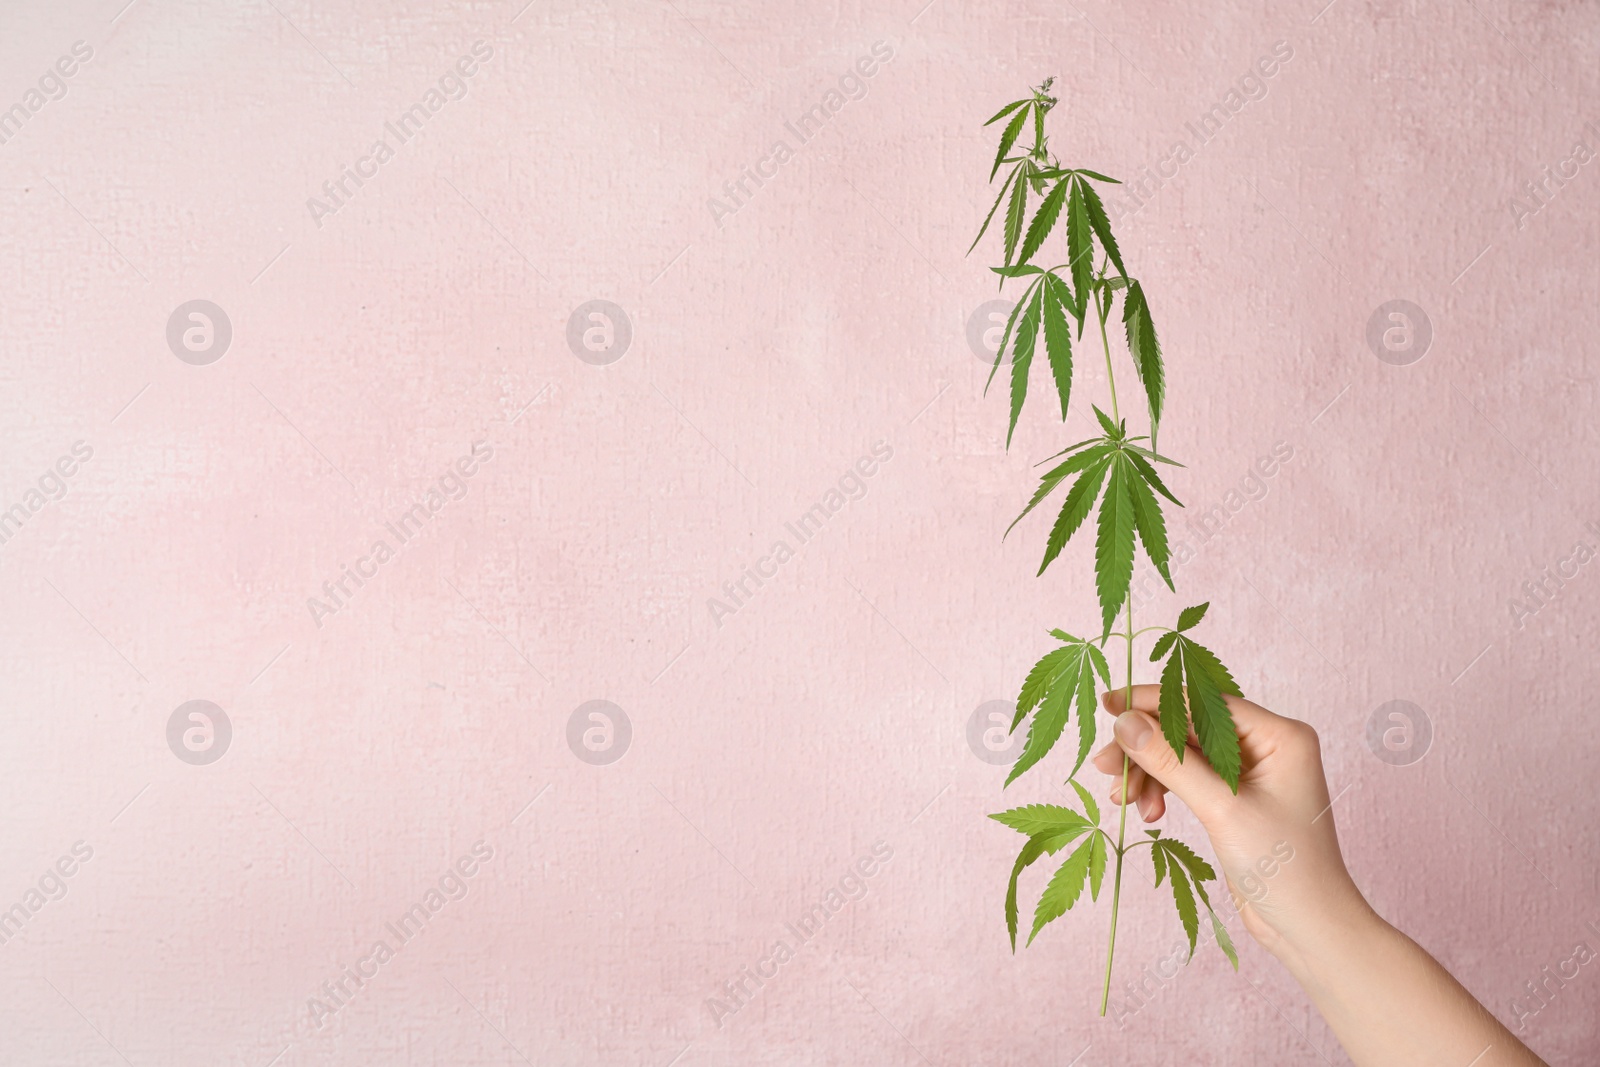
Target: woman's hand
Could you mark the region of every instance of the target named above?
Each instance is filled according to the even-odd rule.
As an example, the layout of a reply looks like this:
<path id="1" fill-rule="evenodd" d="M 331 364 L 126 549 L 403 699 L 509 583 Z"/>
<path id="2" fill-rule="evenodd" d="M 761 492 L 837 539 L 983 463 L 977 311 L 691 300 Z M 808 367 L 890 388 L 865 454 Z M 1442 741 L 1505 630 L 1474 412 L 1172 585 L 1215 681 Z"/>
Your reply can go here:
<path id="1" fill-rule="evenodd" d="M 1169 789 L 1189 806 L 1207 831 L 1230 892 L 1249 934 L 1279 958 L 1302 936 L 1325 930 L 1330 922 L 1343 924 L 1367 919 L 1372 913 L 1347 871 L 1340 852 L 1316 733 L 1308 724 L 1279 716 L 1242 698 L 1226 697 L 1238 733 L 1243 767 L 1236 796 L 1202 756 L 1192 730 L 1181 763 L 1156 722 L 1159 685 L 1135 685 L 1132 712 L 1123 713 L 1124 689 L 1105 694 L 1104 705 L 1116 715 L 1115 742 L 1094 756 L 1095 767 L 1113 777 L 1111 799 L 1120 805 L 1124 751 L 1129 756 L 1128 798 L 1148 823 L 1162 817 Z"/>
<path id="2" fill-rule="evenodd" d="M 1204 825 L 1247 931 L 1290 970 L 1318 1007 L 1354 1062 L 1362 1067 L 1399 1064 L 1444 1067 L 1531 1067 L 1543 1064 L 1422 948 L 1377 915 L 1359 892 L 1342 859 L 1316 732 L 1307 724 L 1277 715 L 1245 699 L 1226 698 L 1241 743 L 1242 769 L 1236 796 L 1204 759 L 1191 732 L 1181 762 L 1157 725 L 1158 685 L 1134 685 L 1131 710 L 1124 710 L 1124 690 L 1106 694 L 1105 707 L 1116 715 L 1115 742 L 1095 756 L 1095 767 L 1114 777 L 1112 800 L 1121 803 L 1125 752 L 1127 797 L 1149 823 L 1163 815 L 1168 790 L 1186 803 Z"/>

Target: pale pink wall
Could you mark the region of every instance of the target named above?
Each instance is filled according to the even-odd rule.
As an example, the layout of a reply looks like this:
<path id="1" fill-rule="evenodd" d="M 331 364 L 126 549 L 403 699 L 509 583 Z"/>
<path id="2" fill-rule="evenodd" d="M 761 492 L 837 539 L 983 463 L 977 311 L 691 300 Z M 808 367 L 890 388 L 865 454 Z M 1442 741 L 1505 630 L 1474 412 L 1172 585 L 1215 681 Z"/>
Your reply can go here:
<path id="1" fill-rule="evenodd" d="M 1149 288 L 1170 363 L 1169 450 L 1189 463 L 1174 489 L 1213 507 L 1280 441 L 1294 455 L 1178 573 L 1181 602 L 1214 601 L 1208 630 L 1251 696 L 1319 727 L 1351 865 L 1371 897 L 1509 1022 L 1524 983 L 1600 939 L 1593 726 L 1600 564 L 1591 563 L 1517 630 L 1508 601 L 1581 542 L 1600 546 L 1594 358 L 1600 165 L 1590 162 L 1520 227 L 1509 201 L 1581 141 L 1600 148 L 1600 12 L 1583 3 L 1415 2 L 927 5 L 522 2 L 432 4 L 100 1 L 6 6 L 0 21 L 0 106 L 18 102 L 77 40 L 94 53 L 0 150 L 0 507 L 12 506 L 79 440 L 93 454 L 0 550 L 0 907 L 16 904 L 77 841 L 93 854 L 0 950 L 0 1062 L 30 1064 L 942 1064 L 1233 1063 L 1343 1063 L 1333 1037 L 1275 962 L 1247 944 L 1238 976 L 1211 950 L 1120 1023 L 1094 1015 L 1107 910 L 1067 917 L 1013 959 L 1000 916 L 1013 835 L 990 822 L 1004 773 L 969 750 L 965 724 L 982 702 L 1011 697 L 1051 625 L 1080 626 L 1096 612 L 1081 551 L 1035 581 L 1039 528 L 999 543 L 1040 458 L 1073 437 L 1035 408 L 1006 453 L 1002 410 L 964 336 L 968 314 L 993 294 L 984 256 L 962 257 L 981 212 L 993 136 L 977 123 L 1032 81 L 1058 76 L 1054 142 L 1064 160 L 1134 179 L 1282 40 L 1293 57 L 1119 228 L 1123 249 Z M 479 440 L 494 452 L 418 536 L 319 628 L 305 605 Z M 481 39 L 493 55 L 339 212 L 314 221 L 306 203 Z M 881 440 L 892 451 L 855 499 L 719 627 L 706 604 Z M 306 1006 L 480 841 L 493 856 L 321 1031 Z M 866 887 L 746 1007 L 718 1021 L 706 1004 L 881 841 Z M 1554 1062 L 1592 1059 L 1600 1045 L 1600 969 L 1590 964 L 1523 1031 Z M 1169 907 L 1133 878 L 1119 948 L 1119 985 L 1167 958 L 1180 933 Z M 1364 740 L 1368 716 L 1395 698 L 1425 709 L 1434 742 L 1411 766 L 1382 763 Z M 1413 300 L 1432 320 L 1432 348 L 1407 367 L 1380 363 L 1365 338 L 1375 308 Z M 568 316 L 595 298 L 624 307 L 634 334 L 621 360 L 591 366 L 567 347 Z M 220 761 L 191 766 L 167 746 L 167 720 L 190 699 L 220 705 L 234 732 Z M 233 337 L 220 361 L 195 367 L 168 348 L 168 316 L 195 298 L 223 308 Z M 623 759 L 591 766 L 568 747 L 568 717 L 597 698 L 624 708 L 633 734 Z M 894 53 L 809 144 L 784 130 L 880 40 Z M 746 205 L 718 219 L 706 202 L 783 137 L 793 155 Z M 1052 799 L 1043 777 L 1004 799 Z"/>

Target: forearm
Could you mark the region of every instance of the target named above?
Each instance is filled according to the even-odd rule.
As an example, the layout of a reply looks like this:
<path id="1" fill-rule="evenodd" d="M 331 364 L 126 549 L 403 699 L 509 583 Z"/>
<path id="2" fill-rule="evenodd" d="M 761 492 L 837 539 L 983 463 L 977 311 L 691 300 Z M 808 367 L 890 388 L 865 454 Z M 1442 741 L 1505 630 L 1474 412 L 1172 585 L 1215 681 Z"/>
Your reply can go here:
<path id="1" fill-rule="evenodd" d="M 1322 924 L 1319 932 L 1280 947 L 1278 956 L 1312 998 L 1354 1063 L 1363 1067 L 1398 1064 L 1450 1067 L 1519 1067 L 1544 1064 L 1501 1024 L 1427 952 L 1363 904 L 1341 921 Z"/>

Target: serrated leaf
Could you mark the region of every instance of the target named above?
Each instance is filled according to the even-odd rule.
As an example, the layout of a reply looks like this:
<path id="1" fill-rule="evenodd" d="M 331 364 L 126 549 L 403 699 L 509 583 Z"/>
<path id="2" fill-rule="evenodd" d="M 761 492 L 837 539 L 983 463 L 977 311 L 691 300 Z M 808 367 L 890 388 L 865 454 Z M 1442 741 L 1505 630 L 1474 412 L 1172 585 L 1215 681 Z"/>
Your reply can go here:
<path id="1" fill-rule="evenodd" d="M 1210 764 L 1236 794 L 1241 770 L 1240 753 L 1236 728 L 1223 696 L 1224 691 L 1239 696 L 1233 678 L 1211 652 L 1186 638 L 1179 641 L 1184 657 L 1184 674 L 1190 713 L 1201 749 Z"/>
<path id="2" fill-rule="evenodd" d="M 1046 887 L 1036 907 L 1033 927 L 1027 943 L 1031 943 L 1043 926 L 1063 914 L 1073 906 L 1081 895 L 1088 872 L 1092 850 L 1092 840 L 1081 844 L 1057 870 Z"/>
<path id="3" fill-rule="evenodd" d="M 1078 719 L 1079 743 L 1076 761 L 1069 778 L 1073 777 L 1086 759 L 1095 738 L 1096 676 L 1107 677 L 1105 657 L 1092 645 L 1056 629 L 1052 633 L 1067 644 L 1044 655 L 1031 669 L 1018 702 L 1018 722 L 1027 709 L 1037 708 L 1022 752 L 1006 780 L 1006 786 L 1043 758 L 1058 741 L 1067 721 L 1075 713 Z M 1098 807 L 1093 818 L 1098 822 Z"/>
<path id="4" fill-rule="evenodd" d="M 1017 323 L 1036 286 L 1040 283 L 1036 280 L 1024 293 L 1022 297 L 1013 307 L 1002 336 L 990 374 L 986 382 L 984 391 L 985 395 L 1006 355 Z"/>
<path id="5" fill-rule="evenodd" d="M 1155 887 L 1159 888 L 1166 875 L 1166 859 L 1159 843 L 1159 831 L 1145 831 L 1157 842 L 1152 849 L 1152 855 L 1155 872 Z"/>
<path id="6" fill-rule="evenodd" d="M 1075 451 L 1088 445 L 1103 441 L 1103 438 L 1099 436 L 1083 440 L 1065 448 L 1039 462 L 1034 464 L 1035 467 L 1043 465 L 1061 456 Z"/>
<path id="7" fill-rule="evenodd" d="M 1059 400 L 1062 420 L 1067 418 L 1072 382 L 1071 332 L 1067 322 L 1066 284 L 1051 274 L 1043 280 L 1043 323 L 1049 361 Z"/>
<path id="8" fill-rule="evenodd" d="M 1218 878 L 1211 865 L 1186 844 L 1180 840 L 1168 837 L 1164 842 L 1164 846 L 1170 855 L 1182 863 L 1196 885 L 1202 898 L 1206 897 L 1202 883 L 1206 881 L 1214 881 Z"/>
<path id="9" fill-rule="evenodd" d="M 1029 164 L 1023 164 L 1025 176 L 1014 183 L 1011 198 L 1008 205 L 1004 236 L 1004 262 L 1009 266 L 1013 261 L 1013 256 L 1020 238 L 1025 217 L 1028 184 L 1026 180 Z"/>
<path id="10" fill-rule="evenodd" d="M 1109 177 L 1091 170 L 1078 167 L 1076 172 L 1099 181 L 1115 184 L 1122 184 L 1120 180 Z"/>
<path id="11" fill-rule="evenodd" d="M 1089 645 L 1084 645 L 1085 653 L 1080 659 L 1077 689 L 1077 720 L 1079 732 L 1079 747 L 1074 766 L 1068 778 L 1075 776 L 1086 760 L 1092 748 L 1096 734 L 1095 716 L 1097 707 L 1096 690 L 1092 655 L 1098 654 L 1098 650 Z"/>
<path id="12" fill-rule="evenodd" d="M 1063 660 L 1069 656 L 1071 649 L 1057 649 L 1045 654 L 1030 670 L 1022 686 L 1018 700 L 1015 715 L 1010 730 L 1014 731 L 1026 715 L 1038 705 L 1062 668 Z"/>
<path id="13" fill-rule="evenodd" d="M 1007 153 L 1015 142 L 1028 115 L 1028 108 L 1023 108 L 1016 113 L 1003 131 L 999 146 L 991 172 L 990 181 L 994 177 L 1005 158 Z"/>
<path id="14" fill-rule="evenodd" d="M 1083 191 L 1089 187 L 1079 179 L 1073 179 L 1068 207 L 1067 230 L 1069 262 L 1075 291 L 1083 298 L 1090 292 L 1093 269 L 1092 248 L 1090 241 L 1090 226 Z"/>
<path id="15" fill-rule="evenodd" d="M 1062 834 L 1052 836 L 1044 835 L 1028 839 L 1019 853 L 1010 878 L 1005 904 L 1007 925 L 1013 953 L 1015 949 L 1018 916 L 1017 895 L 1018 880 L 1022 871 L 1043 855 L 1053 855 L 1062 847 L 1075 838 L 1078 834 Z"/>
<path id="16" fill-rule="evenodd" d="M 1189 653 L 1200 661 L 1207 673 L 1214 681 L 1219 693 L 1235 696 L 1243 696 L 1242 692 L 1230 672 L 1209 649 L 1186 637 L 1182 638 L 1189 647 Z"/>
<path id="17" fill-rule="evenodd" d="M 1007 105 L 1001 109 L 993 116 L 982 124 L 986 127 L 990 125 L 1002 118 L 1029 104 L 1031 100 L 1026 98 Z"/>
<path id="18" fill-rule="evenodd" d="M 1116 423 L 1096 405 L 1092 405 L 1094 413 L 1101 426 L 1110 440 L 1119 442 L 1124 436 L 1121 427 Z"/>
<path id="19" fill-rule="evenodd" d="M 1168 631 L 1158 639 L 1150 654 L 1150 662 L 1156 662 L 1163 657 L 1176 639 L 1177 635 L 1175 631 Z"/>
<path id="20" fill-rule="evenodd" d="M 1062 661 L 1054 683 L 1049 685 L 1033 716 L 1023 750 L 1005 781 L 1005 787 L 1042 759 L 1058 740 L 1073 709 L 1075 692 L 1079 675 L 1078 666 L 1083 654 L 1081 646 L 1071 646 L 1069 653 Z"/>
<path id="21" fill-rule="evenodd" d="M 1013 181 L 1018 180 L 1021 165 L 1020 163 L 1010 171 L 1007 178 L 1003 183 L 984 221 L 967 252 L 968 255 L 984 235 L 1002 201 L 1006 198 L 1007 191 Z"/>
<path id="22" fill-rule="evenodd" d="M 1018 255 L 1018 262 L 1028 262 L 1041 246 L 1058 219 L 1073 179 L 1069 177 L 1058 181 L 1040 204 L 1029 227 Z"/>
<path id="23" fill-rule="evenodd" d="M 1131 581 L 1134 546 L 1134 514 L 1128 483 L 1130 476 L 1126 463 L 1114 455 L 1110 466 L 1107 487 L 1100 504 L 1096 544 L 1096 585 L 1103 616 L 1103 634 L 1109 634 L 1118 612 L 1127 598 Z"/>
<path id="24" fill-rule="evenodd" d="M 1180 612 L 1176 629 L 1181 632 L 1192 628 L 1204 618 L 1209 606 L 1209 601 L 1198 605 L 1189 607 Z"/>
<path id="25" fill-rule="evenodd" d="M 1042 281 L 1034 284 L 1033 291 L 1034 295 L 1018 322 L 1013 351 L 1010 417 L 1006 445 L 1009 448 L 1026 396 L 1030 368 L 1040 328 L 1041 308 L 1043 290 Z"/>
<path id="26" fill-rule="evenodd" d="M 1169 549 L 1164 519 L 1160 507 L 1148 485 L 1137 476 L 1130 476 L 1127 480 L 1134 509 L 1135 524 L 1140 541 L 1157 571 L 1170 589 L 1174 589 L 1169 570 Z M 1130 462 L 1137 457 L 1128 457 Z"/>
<path id="27" fill-rule="evenodd" d="M 993 272 L 1005 278 L 1014 278 L 1044 273 L 1043 268 L 1032 265 L 1013 265 L 1015 266 L 994 267 L 988 268 Z"/>
<path id="28" fill-rule="evenodd" d="M 1040 484 L 1028 504 L 1007 529 L 1003 538 L 1008 535 L 1012 528 L 1051 493 L 1068 477 L 1104 457 L 1106 453 L 1106 448 L 1092 448 L 1075 454 L 1042 476 Z"/>
<path id="29" fill-rule="evenodd" d="M 1109 688 L 1110 680 L 1107 662 L 1101 650 L 1090 643 L 1088 650 L 1097 672 L 1100 676 L 1103 683 Z"/>
<path id="30" fill-rule="evenodd" d="M 1099 825 L 1101 818 L 1099 806 L 1089 791 L 1080 783 L 1073 779 L 1069 779 L 1069 783 L 1077 793 L 1089 818 L 1094 824 Z"/>
<path id="31" fill-rule="evenodd" d="M 1089 222 L 1101 245 L 1120 275 L 1126 278 L 1126 271 L 1103 204 L 1098 195 L 1087 183 L 1081 183 L 1084 204 Z"/>
<path id="32" fill-rule="evenodd" d="M 1152 486 L 1165 497 L 1177 506 L 1182 507 L 1182 503 L 1173 495 L 1143 456 L 1136 446 L 1128 446 L 1124 450 L 1146 484 Z"/>
<path id="33" fill-rule="evenodd" d="M 1185 755 L 1189 725 L 1189 717 L 1183 689 L 1183 644 L 1176 634 L 1168 633 L 1177 644 L 1162 671 L 1158 701 L 1159 720 L 1163 735 L 1181 763 Z"/>
<path id="34" fill-rule="evenodd" d="M 1197 940 L 1198 930 L 1198 910 L 1194 894 L 1188 878 L 1179 862 L 1173 862 L 1168 866 L 1174 901 L 1185 933 L 1189 942 L 1189 958 L 1192 959 Z M 1170 839 L 1162 844 L 1171 844 Z"/>
<path id="35" fill-rule="evenodd" d="M 1142 286 L 1136 281 L 1131 281 L 1124 302 L 1124 323 L 1128 347 L 1138 376 L 1145 390 L 1151 421 L 1153 446 L 1160 419 L 1164 400 L 1164 374 L 1160 347 Z"/>
<path id="36" fill-rule="evenodd" d="M 1021 754 L 1006 780 L 1006 786 L 1043 758 L 1058 741 L 1068 719 L 1076 712 L 1079 730 L 1078 756 L 1072 774 L 1076 773 L 1086 758 L 1095 736 L 1095 668 L 1087 650 L 1089 646 L 1082 643 L 1068 646 L 1063 657 L 1046 682 L 1046 690 L 1036 712 Z"/>
<path id="37" fill-rule="evenodd" d="M 1103 879 L 1107 863 L 1107 853 L 1104 834 L 1095 833 L 1090 841 L 1091 849 L 1089 872 L 1089 881 L 1092 900 L 1097 900 Z"/>
<path id="38" fill-rule="evenodd" d="M 1106 454 L 1088 467 L 1069 490 L 1048 539 L 1045 553 L 1037 573 L 1041 574 L 1060 553 L 1069 539 L 1085 521 L 1098 496 L 1112 458 Z"/>
<path id="39" fill-rule="evenodd" d="M 1227 957 L 1235 970 L 1238 971 L 1238 956 L 1230 936 L 1214 910 L 1204 886 L 1204 879 L 1197 878 L 1193 885 L 1206 909 L 1211 920 L 1214 937 L 1219 947 Z M 1216 880 L 1213 872 L 1210 880 Z M 1210 870 L 1208 864 L 1206 870 Z"/>
<path id="40" fill-rule="evenodd" d="M 1234 970 L 1238 972 L 1239 966 L 1238 955 L 1231 939 L 1226 929 L 1208 902 L 1207 908 L 1211 921 L 1216 942 L 1229 960 Z"/>
<path id="41" fill-rule="evenodd" d="M 1091 824 L 1084 815 L 1064 806 L 1038 803 L 1011 809 L 1005 812 L 990 814 L 990 818 L 1030 837 L 1051 836 L 1075 832 L 1081 834 L 1091 828 Z"/>

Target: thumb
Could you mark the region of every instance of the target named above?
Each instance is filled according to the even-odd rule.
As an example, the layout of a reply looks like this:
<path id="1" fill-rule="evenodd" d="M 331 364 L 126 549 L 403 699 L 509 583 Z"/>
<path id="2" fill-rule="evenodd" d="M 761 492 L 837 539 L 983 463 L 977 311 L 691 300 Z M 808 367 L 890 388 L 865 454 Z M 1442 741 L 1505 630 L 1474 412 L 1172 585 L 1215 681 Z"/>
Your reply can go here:
<path id="1" fill-rule="evenodd" d="M 1135 709 L 1119 715 L 1114 722 L 1114 734 L 1118 744 L 1135 764 L 1184 802 L 1204 823 L 1233 792 L 1198 751 L 1186 747 L 1184 759 L 1180 760 L 1152 717 Z"/>

